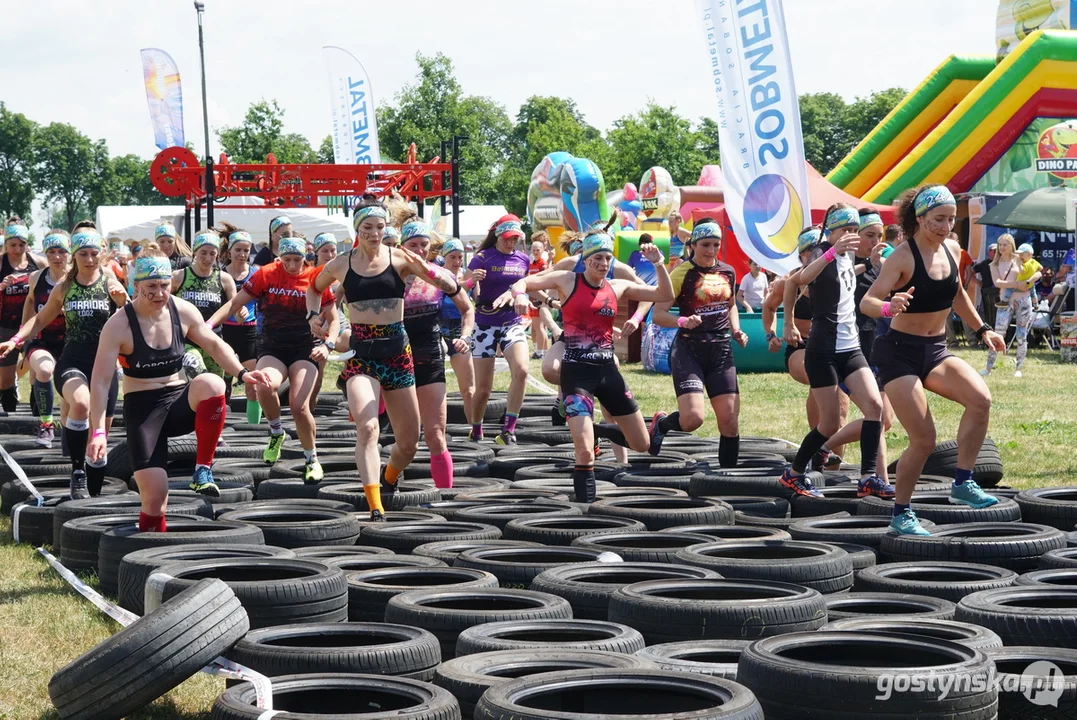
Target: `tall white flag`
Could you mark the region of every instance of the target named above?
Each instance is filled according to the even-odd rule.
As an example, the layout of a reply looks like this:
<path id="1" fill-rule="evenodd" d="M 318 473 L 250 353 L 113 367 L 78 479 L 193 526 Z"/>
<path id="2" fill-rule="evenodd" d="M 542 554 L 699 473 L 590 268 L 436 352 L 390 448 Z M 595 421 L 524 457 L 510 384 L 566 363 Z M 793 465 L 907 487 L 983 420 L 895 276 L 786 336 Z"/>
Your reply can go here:
<path id="1" fill-rule="evenodd" d="M 697 0 L 697 13 L 704 32 L 708 66 L 718 107 L 719 142 L 724 176 L 726 210 L 740 245 L 748 256 L 767 269 L 780 273 L 790 271 L 799 265 L 796 249 L 799 232 L 810 220 L 808 185 L 798 101 L 794 85 L 786 32 L 782 0 Z"/>
<path id="2" fill-rule="evenodd" d="M 334 159 L 336 164 L 376 164 L 381 163 L 374 101 L 368 74 L 358 59 L 344 49 L 333 46 L 324 46 L 324 50 L 328 68 L 333 127 Z"/>

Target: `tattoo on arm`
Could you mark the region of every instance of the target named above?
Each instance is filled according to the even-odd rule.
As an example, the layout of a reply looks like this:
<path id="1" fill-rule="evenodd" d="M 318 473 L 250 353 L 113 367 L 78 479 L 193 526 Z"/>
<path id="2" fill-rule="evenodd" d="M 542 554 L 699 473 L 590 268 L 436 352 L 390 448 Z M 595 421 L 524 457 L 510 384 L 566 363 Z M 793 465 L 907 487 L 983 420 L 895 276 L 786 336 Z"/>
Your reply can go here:
<path id="1" fill-rule="evenodd" d="M 390 311 L 396 308 L 401 299 L 398 298 L 378 298 L 374 299 L 353 302 L 348 305 L 356 312 L 371 312 L 378 314 L 384 311 Z"/>

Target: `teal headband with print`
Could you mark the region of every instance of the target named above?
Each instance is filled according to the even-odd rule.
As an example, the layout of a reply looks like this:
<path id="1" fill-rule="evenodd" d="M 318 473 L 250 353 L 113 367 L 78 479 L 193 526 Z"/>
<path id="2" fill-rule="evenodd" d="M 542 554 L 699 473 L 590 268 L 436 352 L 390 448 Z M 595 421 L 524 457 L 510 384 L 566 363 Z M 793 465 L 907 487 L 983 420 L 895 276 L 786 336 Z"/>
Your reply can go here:
<path id="1" fill-rule="evenodd" d="M 251 236 L 247 231 L 236 231 L 229 235 L 229 242 L 233 245 L 240 243 L 244 243 L 253 244 Z"/>
<path id="2" fill-rule="evenodd" d="M 827 216 L 825 229 L 829 232 L 842 228 L 852 226 L 859 228 L 860 222 L 860 217 L 859 213 L 856 209 L 843 207 L 832 210 Z"/>
<path id="3" fill-rule="evenodd" d="M 291 220 L 286 216 L 279 216 L 271 220 L 270 227 L 270 233 L 271 235 L 279 230 L 282 226 L 291 224 Z"/>
<path id="4" fill-rule="evenodd" d="M 400 236 L 400 232 L 394 227 L 390 226 L 386 226 L 382 237 L 382 241 L 391 240 L 394 245 L 399 244 Z"/>
<path id="5" fill-rule="evenodd" d="M 582 257 L 585 259 L 600 253 L 612 253 L 614 248 L 614 243 L 612 238 L 606 233 L 597 233 L 584 238 L 582 246 Z"/>
<path id="6" fill-rule="evenodd" d="M 25 241 L 29 241 L 29 231 L 27 225 L 17 224 L 11 224 L 6 226 L 5 233 L 5 239 L 17 238 Z"/>
<path id="7" fill-rule="evenodd" d="M 380 218 L 388 223 L 389 215 L 386 209 L 377 205 L 372 205 L 355 210 L 353 217 L 353 229 L 357 232 L 360 225 L 365 219 L 372 218 Z"/>
<path id="8" fill-rule="evenodd" d="M 162 237 L 170 237 L 174 238 L 177 236 L 177 232 L 173 224 L 169 223 L 163 223 L 156 226 L 154 232 L 154 239 L 156 240 Z"/>
<path id="9" fill-rule="evenodd" d="M 430 238 L 431 234 L 430 228 L 425 222 L 417 221 L 410 221 L 403 226 L 400 231 L 400 239 L 401 243 L 406 242 L 411 239 L 421 237 Z"/>
<path id="10" fill-rule="evenodd" d="M 859 230 L 863 230 L 871 226 L 876 225 L 883 226 L 883 222 L 880 215 L 877 213 L 866 213 L 868 214 L 861 215 L 859 221 Z"/>
<path id="11" fill-rule="evenodd" d="M 509 237 L 523 237 L 524 235 L 521 222 L 517 220 L 507 220 L 497 225 L 494 230 L 496 238 Z"/>
<path id="12" fill-rule="evenodd" d="M 574 255 L 579 254 L 582 248 L 582 241 L 578 239 L 571 242 L 569 246 L 569 254 Z"/>
<path id="13" fill-rule="evenodd" d="M 72 236 L 70 246 L 73 253 L 83 249 L 96 249 L 100 251 L 104 248 L 104 241 L 101 235 L 94 231 L 81 231 Z"/>
<path id="14" fill-rule="evenodd" d="M 798 253 L 806 252 L 819 243 L 822 236 L 821 232 L 819 228 L 811 228 L 801 233 L 798 237 Z"/>
<path id="15" fill-rule="evenodd" d="M 170 279 L 172 276 L 172 269 L 169 259 L 164 257 L 140 257 L 135 260 L 135 281 L 156 280 Z"/>
<path id="16" fill-rule="evenodd" d="M 336 245 L 337 241 L 335 236 L 331 233 L 320 233 L 314 238 L 313 245 L 315 251 L 326 245 Z"/>
<path id="17" fill-rule="evenodd" d="M 279 256 L 290 255 L 306 256 L 306 244 L 302 239 L 296 238 L 281 238 L 278 250 Z"/>
<path id="18" fill-rule="evenodd" d="M 216 233 L 208 232 L 203 232 L 196 235 L 192 248 L 192 252 L 197 252 L 202 246 L 210 246 L 219 250 L 220 246 L 220 238 Z"/>
<path id="19" fill-rule="evenodd" d="M 700 240 L 708 238 L 714 238 L 721 239 L 722 235 L 720 226 L 716 223 L 710 222 L 704 222 L 694 226 L 692 233 L 690 242 L 694 243 Z"/>
<path id="20" fill-rule="evenodd" d="M 453 252 L 464 252 L 464 247 L 461 241 L 455 238 L 447 241 L 443 246 L 441 252 L 442 258 Z"/>
<path id="21" fill-rule="evenodd" d="M 914 208 L 916 216 L 920 217 L 936 207 L 947 205 L 956 205 L 956 200 L 953 195 L 947 187 L 943 185 L 938 185 L 923 189 L 914 199 Z"/>
<path id="22" fill-rule="evenodd" d="M 67 235 L 59 233 L 50 233 L 43 239 L 43 251 L 47 252 L 48 250 L 57 248 L 70 253 L 70 247 Z"/>

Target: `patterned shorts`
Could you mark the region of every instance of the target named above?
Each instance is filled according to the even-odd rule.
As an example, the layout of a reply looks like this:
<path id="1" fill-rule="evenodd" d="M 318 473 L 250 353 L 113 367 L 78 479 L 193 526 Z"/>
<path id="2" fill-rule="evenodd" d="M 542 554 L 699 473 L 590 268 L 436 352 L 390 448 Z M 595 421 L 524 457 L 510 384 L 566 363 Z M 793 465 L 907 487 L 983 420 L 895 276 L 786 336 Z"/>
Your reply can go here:
<path id="1" fill-rule="evenodd" d="M 472 358 L 492 359 L 496 357 L 498 346 L 503 351 L 519 342 L 527 343 L 527 337 L 523 324 L 517 322 L 511 324 L 499 326 L 476 326 L 474 333 L 474 344 L 472 352 Z"/>
<path id="2" fill-rule="evenodd" d="M 391 391 L 415 386 L 415 369 L 410 343 L 407 342 L 403 322 L 383 325 L 351 324 L 351 347 L 356 350 L 356 355 L 347 362 L 340 375 L 338 385 L 343 384 L 356 375 L 365 375 L 378 381 L 383 391 Z M 357 348 L 356 345 L 365 341 L 396 337 L 405 336 L 403 351 L 385 356 L 371 357 L 372 352 L 364 348 Z"/>

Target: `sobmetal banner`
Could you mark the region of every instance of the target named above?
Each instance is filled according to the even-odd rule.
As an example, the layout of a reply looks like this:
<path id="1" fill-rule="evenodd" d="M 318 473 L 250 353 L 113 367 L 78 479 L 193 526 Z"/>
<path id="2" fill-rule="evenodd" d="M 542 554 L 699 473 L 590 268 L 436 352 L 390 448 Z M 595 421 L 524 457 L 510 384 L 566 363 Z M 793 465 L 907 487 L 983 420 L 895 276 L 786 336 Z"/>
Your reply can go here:
<path id="1" fill-rule="evenodd" d="M 794 84 L 781 0 L 697 0 L 697 12 L 704 32 L 708 65 L 718 106 L 719 141 L 725 184 L 725 208 L 742 250 L 760 265 L 779 274 L 799 266 L 796 250 L 798 235 L 811 216 L 798 101 Z"/>
<path id="2" fill-rule="evenodd" d="M 152 124 L 154 129 L 156 146 L 161 150 L 176 146 L 184 146 L 183 108 L 181 83 L 178 69 L 172 57 L 163 50 L 155 48 L 141 49 L 141 56 L 147 100 Z"/>
<path id="3" fill-rule="evenodd" d="M 334 159 L 337 164 L 376 164 L 381 163 L 374 103 L 369 77 L 361 63 L 349 51 L 333 46 L 324 46 L 324 50 L 328 68 L 333 127 Z"/>

